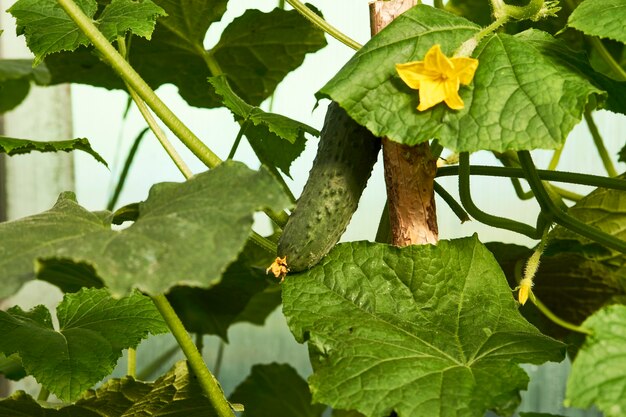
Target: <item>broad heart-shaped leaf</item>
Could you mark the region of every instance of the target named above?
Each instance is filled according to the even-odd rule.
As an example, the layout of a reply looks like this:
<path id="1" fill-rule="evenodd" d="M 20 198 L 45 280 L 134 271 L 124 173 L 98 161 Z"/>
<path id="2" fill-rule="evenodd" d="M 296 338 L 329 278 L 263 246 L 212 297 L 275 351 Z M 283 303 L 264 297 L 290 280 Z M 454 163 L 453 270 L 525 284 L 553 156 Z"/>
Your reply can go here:
<path id="1" fill-rule="evenodd" d="M 50 211 L 16 221 L 0 224 L 0 276 L 4 277 L 0 285 L 0 296 L 10 295 L 26 281 L 33 278 L 33 264 L 36 259 L 56 258 L 89 264 L 114 295 L 126 294 L 133 287 L 151 294 L 163 293 L 176 285 L 191 285 L 209 287 L 217 283 L 227 266 L 237 258 L 251 232 L 254 212 L 265 207 L 278 211 L 288 206 L 289 202 L 281 187 L 266 170 L 254 171 L 239 162 L 225 162 L 215 169 L 195 176 L 183 183 L 164 183 L 153 186 L 147 200 L 139 205 L 139 219 L 130 227 L 121 231 L 111 230 L 111 213 L 91 213 L 77 204 L 72 195 L 64 194 Z"/>
<path id="2" fill-rule="evenodd" d="M 54 330 L 49 312 L 43 305 L 26 312 L 16 306 L 0 314 L 0 332 L 3 336 L 0 342 L 0 350 L 6 355 L 18 353 L 27 372 L 32 375 L 45 387 L 65 401 L 74 401 L 83 392 L 112 371 L 123 349 L 136 346 L 148 333 L 157 334 L 167 332 L 167 328 L 151 299 L 136 292 L 122 299 L 113 299 L 105 289 L 86 289 L 74 294 L 66 295 L 56 310 L 60 329 Z"/>
<path id="3" fill-rule="evenodd" d="M 265 112 L 258 107 L 249 105 L 233 92 L 227 80 L 224 76 L 208 78 L 216 93 L 222 97 L 224 106 L 231 110 L 238 121 L 243 124 L 245 134 L 251 146 L 263 164 L 276 167 L 283 171 L 286 175 L 290 176 L 289 168 L 291 164 L 302 152 L 305 146 L 305 132 L 319 137 L 319 131 L 307 125 L 278 114 Z"/>
<path id="4" fill-rule="evenodd" d="M 566 391 L 566 405 L 584 408 L 594 405 L 603 412 L 606 417 L 620 417 L 626 414 L 626 359 L 626 305 L 615 305 L 600 310 L 583 323 L 584 327 L 591 330 L 593 334 L 587 337 L 583 346 L 573 364 Z"/>
<path id="5" fill-rule="evenodd" d="M 609 38 L 626 44 L 626 3 L 622 0 L 586 0 L 578 5 L 568 19 L 568 26 L 572 27 L 581 31 L 588 35 L 604 38 Z"/>
<path id="6" fill-rule="evenodd" d="M 220 336 L 224 341 L 228 341 L 228 330 L 231 324 L 240 321 L 248 321 L 258 324 L 262 324 L 266 318 L 280 303 L 280 295 L 269 298 L 269 294 L 263 294 L 268 288 L 268 277 L 266 271 L 267 266 L 271 264 L 275 257 L 262 250 L 255 243 L 248 243 L 237 260 L 228 267 L 224 273 L 220 282 L 209 289 L 179 286 L 172 288 L 167 295 L 168 299 L 188 331 L 203 334 L 212 334 Z M 256 308 L 256 314 L 249 312 L 243 315 L 248 306 L 257 296 L 257 303 L 261 302 L 261 308 Z"/>
<path id="7" fill-rule="evenodd" d="M 31 81 L 39 85 L 44 85 L 50 83 L 50 75 L 45 65 L 41 65 L 35 68 L 32 67 L 32 60 L 20 59 L 2 59 L 0 62 L 0 114 L 17 107 L 25 98 L 30 90 Z"/>
<path id="8" fill-rule="evenodd" d="M 36 260 L 35 269 L 37 279 L 45 281 L 58 287 L 65 293 L 69 293 L 76 292 L 83 288 L 101 288 L 105 285 L 97 275 L 93 267 L 86 263 L 76 263 L 66 259 L 52 258 L 50 259 Z"/>
<path id="9" fill-rule="evenodd" d="M 288 11 L 276 9 L 268 13 L 263 13 L 256 10 L 248 10 L 225 29 L 220 40 L 211 52 L 233 86 L 235 92 L 247 102 L 255 106 L 271 95 L 280 81 L 289 73 L 301 65 L 306 54 L 317 51 L 326 45 L 324 34 L 295 10 Z M 202 43 L 207 27 L 212 21 L 221 18 L 226 1 L 203 0 L 187 1 L 155 0 L 168 14 L 167 18 L 159 19 L 151 40 L 133 39 L 130 51 L 130 62 L 152 88 L 169 83 L 177 86 L 180 94 L 190 105 L 210 108 L 222 106 L 222 102 L 205 80 L 212 75 L 204 59 L 206 52 Z M 116 75 L 88 49 L 82 47 L 74 53 L 63 53 L 52 55 L 46 59 L 54 84 L 70 82 L 88 84 L 101 87 L 123 89 L 123 85 Z"/>
<path id="10" fill-rule="evenodd" d="M 423 60 L 426 51 L 434 44 L 440 44 L 443 51 L 449 55 L 465 40 L 474 35 L 478 28 L 467 20 L 428 6 L 417 6 L 400 16 L 363 47 L 318 94 L 318 97 L 330 97 L 347 110 L 351 117 L 378 136 L 385 136 L 394 141 L 411 145 L 436 138 L 446 147 L 459 151 L 495 150 L 496 151 L 560 147 L 574 125 L 580 121 L 583 110 L 592 96 L 605 96 L 604 92 L 597 88 L 567 61 L 557 56 L 547 55 L 530 42 L 538 38 L 543 39 L 549 35 L 533 29 L 517 35 L 497 34 L 482 41 L 472 55 L 480 61 L 472 85 L 460 88 L 459 93 L 466 107 L 458 111 L 451 110 L 443 103 L 425 111 L 417 112 L 418 92 L 405 85 L 396 73 L 395 64 Z"/>
<path id="11" fill-rule="evenodd" d="M 34 65 L 40 64 L 47 54 L 63 51 L 72 51 L 83 45 L 89 45 L 88 39 L 59 4 L 56 0 L 18 0 L 8 11 L 16 18 L 18 34 L 24 34 L 29 48 L 35 55 Z M 111 41 L 129 31 L 140 36 L 150 38 L 157 17 L 164 14 L 164 11 L 149 0 L 113 0 L 104 9 L 96 23 L 105 37 Z M 79 0 L 75 2 L 87 17 L 93 18 L 98 8 L 97 0 Z"/>
<path id="12" fill-rule="evenodd" d="M 94 157 L 94 159 L 108 167 L 107 163 L 91 146 L 88 139 L 82 138 L 60 141 L 52 141 L 44 142 L 25 139 L 19 139 L 0 136 L 0 154 L 4 153 L 10 156 L 35 152 L 59 152 L 61 151 L 68 152 L 76 150 L 80 150 L 89 154 Z"/>
<path id="13" fill-rule="evenodd" d="M 312 405 L 310 392 L 306 382 L 292 367 L 286 364 L 273 363 L 265 365 L 254 365 L 249 376 L 241 383 L 229 397 L 229 402 L 243 404 L 245 408 L 242 417 L 270 417 L 288 415 L 292 417 L 321 417 L 327 406 L 320 404 Z"/>
<path id="14" fill-rule="evenodd" d="M 528 377 L 515 363 L 526 362 L 562 361 L 564 346 L 540 333 L 520 315 L 505 278 L 490 252 L 475 237 L 450 241 L 440 241 L 437 246 L 423 245 L 400 248 L 379 244 L 360 242 L 339 245 L 315 267 L 307 272 L 287 278 L 283 286 L 283 309 L 291 329 L 298 341 L 308 340 L 313 353 L 314 374 L 309 380 L 314 400 L 341 409 L 355 409 L 370 417 L 386 416 L 393 410 L 401 417 L 424 416 L 482 416 L 488 408 L 505 414 L 513 412 L 519 400 L 518 390 L 526 388 Z"/>

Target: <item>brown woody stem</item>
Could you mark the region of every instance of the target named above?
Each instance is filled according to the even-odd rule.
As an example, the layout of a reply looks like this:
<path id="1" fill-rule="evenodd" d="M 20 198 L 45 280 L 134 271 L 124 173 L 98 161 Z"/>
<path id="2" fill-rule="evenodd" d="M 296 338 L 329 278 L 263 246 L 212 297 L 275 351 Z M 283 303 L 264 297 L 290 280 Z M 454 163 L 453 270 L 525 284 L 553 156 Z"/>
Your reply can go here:
<path id="1" fill-rule="evenodd" d="M 384 138 L 382 143 L 392 239 L 391 243 L 397 246 L 405 246 L 413 244 L 435 244 L 438 240 L 438 231 L 434 195 L 434 180 L 436 172 L 436 160 L 431 154 L 428 142 L 424 142 L 415 146 L 403 145 Z M 419 3 L 417 0 L 391 0 L 370 2 L 370 19 L 372 36 L 377 33 L 399 15 Z"/>

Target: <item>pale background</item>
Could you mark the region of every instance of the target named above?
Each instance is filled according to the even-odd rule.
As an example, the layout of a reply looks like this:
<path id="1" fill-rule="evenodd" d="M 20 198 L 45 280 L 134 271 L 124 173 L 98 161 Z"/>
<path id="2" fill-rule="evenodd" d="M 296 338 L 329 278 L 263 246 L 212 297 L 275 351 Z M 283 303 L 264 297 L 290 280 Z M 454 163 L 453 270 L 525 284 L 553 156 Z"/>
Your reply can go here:
<path id="1" fill-rule="evenodd" d="M 125 121 L 123 115 L 127 101 L 126 93 L 73 85 L 69 96 L 67 86 L 35 90 L 24 105 L 4 117 L 5 135 L 48 140 L 87 137 L 95 149 L 109 162 L 110 171 L 83 153 L 57 156 L 44 155 L 18 157 L 7 160 L 8 218 L 17 218 L 50 208 L 60 191 L 74 189 L 82 206 L 98 211 L 105 207 L 127 152 L 137 134 L 145 127 L 145 123 L 134 106 Z M 226 346 L 220 379 L 226 392 L 231 391 L 248 373 L 253 363 L 290 362 L 304 377 L 310 373 L 305 347 L 297 345 L 288 331 L 282 314 L 277 310 L 269 319 L 265 327 L 240 324 L 232 327 L 229 333 L 230 344 Z M 351 49 L 328 37 L 329 46 L 315 54 L 307 56 L 303 66 L 287 76 L 277 91 L 272 110 L 321 129 L 327 102 L 322 102 L 316 110 L 314 94 L 354 54 Z M 177 94 L 175 86 L 164 86 L 157 92 L 179 117 L 222 158 L 226 157 L 238 130 L 229 112 L 223 109 L 206 110 L 189 107 Z M 152 184 L 164 181 L 182 181 L 182 176 L 154 138 L 150 136 L 143 141 L 118 205 L 145 199 Z M 472 183 L 476 204 L 486 211 L 534 224 L 538 210 L 535 201 L 519 202 L 507 180 L 476 177 Z M 373 240 L 385 195 L 382 167 L 379 162 L 343 240 Z M 369 34 L 368 0 L 312 0 L 330 22 L 360 43 L 368 42 Z M 451 238 L 478 233 L 483 242 L 498 240 L 531 245 L 531 241 L 519 235 L 483 226 L 474 221 L 462 225 L 446 205 L 437 199 L 440 238 Z M 598 174 L 605 174 L 586 127 L 582 124 L 575 128 L 565 148 L 559 169 Z M 531 384 L 533 404 L 542 404 L 538 411 L 560 413 L 565 365 L 550 373 L 555 380 L 539 387 Z M 15 38 L 12 18 L 4 12 L 14 0 L 0 0 L 0 25 L 5 31 L 0 40 L 0 53 L 6 58 L 24 58 L 30 56 L 21 38 Z M 268 12 L 276 6 L 277 0 L 232 0 L 222 22 L 211 27 L 205 45 L 209 47 L 215 44 L 223 27 L 248 8 L 255 7 Z M 624 143 L 624 118 L 607 112 L 601 112 L 595 117 L 610 153 L 614 157 Z M 44 302 L 54 305 L 61 295 L 57 289 L 41 283 L 34 283 L 26 286 L 11 303 L 27 307 Z M 292 166 L 293 180 L 287 181 L 297 196 L 303 186 L 315 154 L 317 139 L 311 139 L 304 154 Z M 171 336 L 160 336 L 139 347 L 140 366 L 172 345 Z M 243 141 L 235 157 L 254 168 L 259 167 L 247 142 Z M 195 173 L 205 169 L 173 136 L 169 136 Z M 214 363 L 218 340 L 214 337 L 206 337 L 205 355 L 209 365 Z M 487 151 L 472 155 L 472 162 L 495 164 L 495 160 Z M 449 177 L 437 180 L 456 196 L 456 178 Z M 551 152 L 534 152 L 536 163 L 546 165 Z M 261 233 L 268 230 L 268 221 L 260 214 L 256 226 Z M 544 372 L 533 366 L 527 366 L 528 373 Z M 121 360 L 116 375 L 123 374 L 125 366 Z M 36 287 L 39 295 L 32 295 Z M 583 186 L 578 191 L 587 192 Z"/>

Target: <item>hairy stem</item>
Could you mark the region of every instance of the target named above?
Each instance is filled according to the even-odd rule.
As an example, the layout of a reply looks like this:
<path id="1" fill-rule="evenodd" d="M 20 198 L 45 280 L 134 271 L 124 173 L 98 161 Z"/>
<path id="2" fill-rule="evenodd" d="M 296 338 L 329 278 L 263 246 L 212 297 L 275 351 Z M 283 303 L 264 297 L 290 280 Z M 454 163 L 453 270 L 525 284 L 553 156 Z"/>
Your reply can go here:
<path id="1" fill-rule="evenodd" d="M 137 370 L 137 357 L 136 353 L 137 353 L 135 348 L 129 348 L 127 352 L 127 375 L 133 378 L 136 378 Z"/>
<path id="2" fill-rule="evenodd" d="M 210 401 L 219 417 L 234 417 L 234 413 L 223 392 L 219 384 L 207 367 L 198 349 L 171 305 L 165 295 L 161 294 L 152 297 L 153 302 L 165 321 L 180 346 L 204 393 Z"/>
<path id="3" fill-rule="evenodd" d="M 358 50 L 363 46 L 352 39 L 331 25 L 301 2 L 298 0 L 286 0 L 286 2 L 292 6 L 296 10 L 304 17 L 322 30 L 347 46 L 355 50 Z"/>
<path id="4" fill-rule="evenodd" d="M 591 134 L 595 145 L 598 151 L 604 166 L 609 176 L 616 177 L 620 174 L 616 170 L 612 160 L 604 144 L 604 142 L 597 126 L 592 116 L 591 111 L 585 109 L 584 116 L 585 120 L 587 124 L 589 130 Z"/>

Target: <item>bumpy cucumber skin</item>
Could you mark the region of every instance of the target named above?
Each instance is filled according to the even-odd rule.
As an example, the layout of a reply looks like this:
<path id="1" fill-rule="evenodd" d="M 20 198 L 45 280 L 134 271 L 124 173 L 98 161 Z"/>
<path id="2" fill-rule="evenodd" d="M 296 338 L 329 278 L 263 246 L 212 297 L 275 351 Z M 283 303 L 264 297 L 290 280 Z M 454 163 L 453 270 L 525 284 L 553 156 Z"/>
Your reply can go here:
<path id="1" fill-rule="evenodd" d="M 278 256 L 285 257 L 290 272 L 299 272 L 310 268 L 317 264 L 340 239 L 357 207 L 381 148 L 381 141 L 368 130 L 355 122 L 347 114 L 337 103 L 333 102 L 328 108 L 315 159 L 306 184 L 293 212 L 284 228 L 278 244 Z"/>

